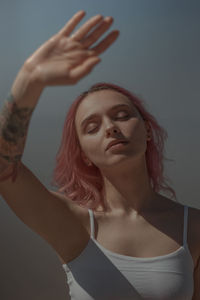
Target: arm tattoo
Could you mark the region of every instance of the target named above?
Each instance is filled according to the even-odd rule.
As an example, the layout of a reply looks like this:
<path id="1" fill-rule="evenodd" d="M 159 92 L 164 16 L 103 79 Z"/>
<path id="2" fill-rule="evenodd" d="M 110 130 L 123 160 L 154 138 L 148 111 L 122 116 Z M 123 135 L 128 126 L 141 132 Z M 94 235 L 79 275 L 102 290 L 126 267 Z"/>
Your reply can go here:
<path id="1" fill-rule="evenodd" d="M 5 161 L 12 164 L 13 168 L 13 172 L 9 175 L 16 175 L 17 166 L 21 159 L 24 149 L 29 124 L 31 116 L 33 112 L 34 108 L 26 107 L 18 107 L 18 106 L 13 97 L 11 93 L 5 101 L 5 104 L 0 115 L 0 170 L 3 171 L 3 161 Z M 9 176 L 4 177 L 0 181 L 5 179 Z"/>

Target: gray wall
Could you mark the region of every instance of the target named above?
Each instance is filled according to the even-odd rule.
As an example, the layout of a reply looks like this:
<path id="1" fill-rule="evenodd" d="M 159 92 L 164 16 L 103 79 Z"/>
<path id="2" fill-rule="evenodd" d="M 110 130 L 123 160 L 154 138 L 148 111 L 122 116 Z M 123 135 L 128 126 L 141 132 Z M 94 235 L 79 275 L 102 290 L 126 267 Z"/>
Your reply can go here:
<path id="1" fill-rule="evenodd" d="M 112 27 L 121 31 L 118 41 L 102 56 L 102 61 L 89 76 L 79 82 L 76 86 L 47 88 L 42 95 L 31 120 L 23 161 L 42 182 L 47 188 L 51 188 L 50 183 L 57 150 L 59 146 L 63 124 L 66 112 L 76 96 L 92 84 L 99 81 L 107 81 L 119 84 L 134 92 L 145 100 L 146 106 L 168 132 L 169 137 L 166 144 L 166 156 L 175 161 L 166 163 L 166 175 L 171 178 L 172 187 L 176 190 L 178 201 L 200 209 L 199 169 L 200 157 L 199 159 L 200 93 L 199 85 L 200 76 L 200 1 L 186 0 L 111 0 L 107 1 L 89 0 L 33 0 L 20 0 L 16 1 L 6 0 L 0 0 L 0 24 L 1 52 L 0 63 L 1 69 L 0 92 L 1 106 L 20 67 L 28 56 L 50 36 L 58 31 L 77 10 L 84 9 L 87 13 L 85 20 L 95 14 L 111 15 L 116 19 Z M 0 264 L 0 299 L 5 300 L 43 300 L 68 299 L 65 274 L 54 250 L 43 240 L 18 219 L 2 198 L 0 204 L 0 217 L 1 221 L 0 232 L 1 247 Z"/>

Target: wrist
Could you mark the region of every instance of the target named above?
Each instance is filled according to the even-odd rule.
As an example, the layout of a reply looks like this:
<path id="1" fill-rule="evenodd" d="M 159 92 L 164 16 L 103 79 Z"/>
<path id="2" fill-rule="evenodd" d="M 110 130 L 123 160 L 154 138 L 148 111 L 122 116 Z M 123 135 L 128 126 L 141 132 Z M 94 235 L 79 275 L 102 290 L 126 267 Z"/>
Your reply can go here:
<path id="1" fill-rule="evenodd" d="M 27 106 L 32 107 L 36 105 L 41 94 L 44 88 L 44 87 L 37 76 L 35 71 L 30 69 L 30 67 L 26 61 L 18 73 L 16 78 L 13 84 L 11 89 L 11 93 L 14 98 L 16 103 L 20 106 Z"/>

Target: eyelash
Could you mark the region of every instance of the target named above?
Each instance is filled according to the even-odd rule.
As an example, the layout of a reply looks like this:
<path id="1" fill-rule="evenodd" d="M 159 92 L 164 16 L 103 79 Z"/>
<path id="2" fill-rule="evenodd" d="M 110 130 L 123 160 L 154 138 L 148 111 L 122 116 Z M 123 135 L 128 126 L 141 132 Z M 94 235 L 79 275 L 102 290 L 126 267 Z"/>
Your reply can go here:
<path id="1" fill-rule="evenodd" d="M 124 115 L 126 116 L 121 117 L 117 117 L 114 119 L 123 119 L 129 117 L 129 114 Z M 96 131 L 94 130 L 98 127 L 95 127 L 95 128 L 87 132 L 87 134 L 92 133 L 94 131 Z"/>

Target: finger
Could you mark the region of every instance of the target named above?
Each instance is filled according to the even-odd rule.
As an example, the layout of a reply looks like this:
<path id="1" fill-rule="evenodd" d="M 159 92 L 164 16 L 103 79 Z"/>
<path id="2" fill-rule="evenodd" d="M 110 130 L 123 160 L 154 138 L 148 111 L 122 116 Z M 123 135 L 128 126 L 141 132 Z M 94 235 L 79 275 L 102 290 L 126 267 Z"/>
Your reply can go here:
<path id="1" fill-rule="evenodd" d="M 89 47 L 94 43 L 106 32 L 113 22 L 113 18 L 111 17 L 106 17 L 97 28 L 82 41 L 82 44 L 84 48 L 88 48 Z"/>
<path id="2" fill-rule="evenodd" d="M 103 18 L 101 15 L 97 15 L 91 18 L 83 25 L 78 29 L 76 33 L 73 34 L 73 39 L 78 41 L 82 40 L 89 31 L 100 22 Z"/>
<path id="3" fill-rule="evenodd" d="M 92 57 L 85 60 L 83 64 L 78 66 L 78 67 L 73 68 L 70 72 L 69 77 L 70 77 L 72 81 L 76 82 L 77 81 L 81 78 L 89 73 L 90 73 L 94 66 L 100 62 L 101 61 L 99 57 Z"/>
<path id="4" fill-rule="evenodd" d="M 85 15 L 85 12 L 81 10 L 82 11 L 77 12 L 66 24 L 59 32 L 60 35 L 63 35 L 68 36 L 70 34 Z"/>
<path id="5" fill-rule="evenodd" d="M 97 55 L 98 55 L 102 53 L 110 46 L 112 45 L 119 35 L 119 31 L 118 30 L 114 30 L 116 31 L 113 31 L 102 41 L 96 46 L 90 49 L 93 50 L 96 54 Z"/>

